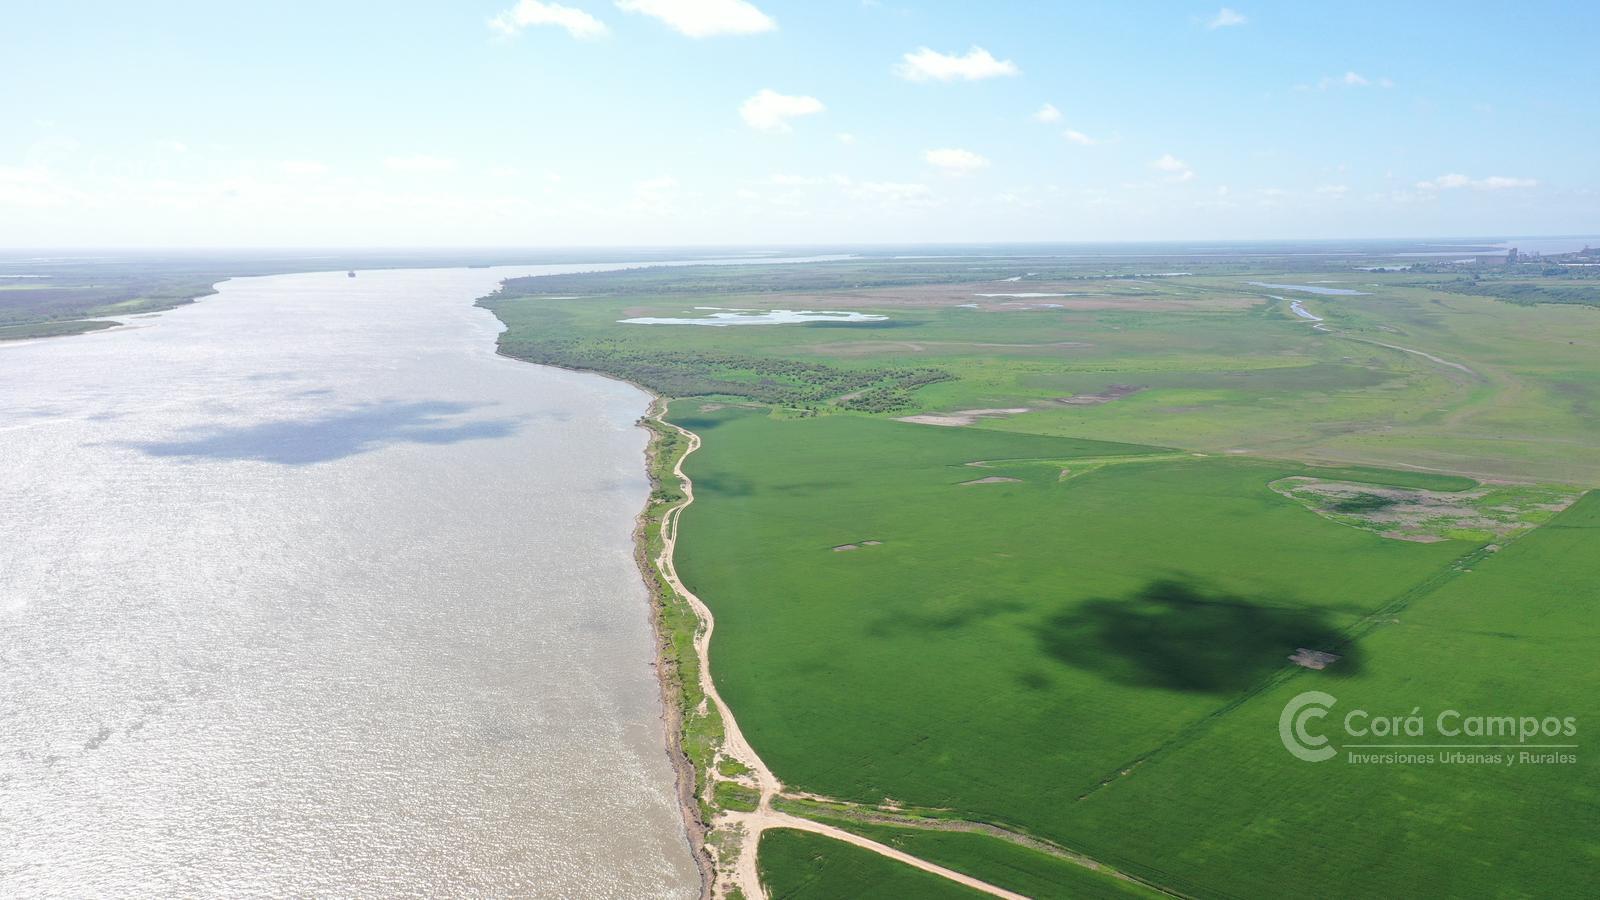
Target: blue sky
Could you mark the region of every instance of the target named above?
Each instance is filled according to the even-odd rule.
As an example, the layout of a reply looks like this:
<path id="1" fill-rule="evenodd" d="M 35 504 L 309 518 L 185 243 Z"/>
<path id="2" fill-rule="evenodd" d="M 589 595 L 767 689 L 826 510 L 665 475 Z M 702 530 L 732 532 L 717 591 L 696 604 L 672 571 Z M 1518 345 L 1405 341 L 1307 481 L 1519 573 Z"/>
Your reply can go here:
<path id="1" fill-rule="evenodd" d="M 1301 238 L 1586 233 L 1599 231 L 1600 56 L 1591 49 L 1600 14 L 1583 3 L 1172 3 L 711 0 L 480 0 L 245 4 L 83 1 L 9 8 L 0 51 L 0 245 L 508 245 Z"/>

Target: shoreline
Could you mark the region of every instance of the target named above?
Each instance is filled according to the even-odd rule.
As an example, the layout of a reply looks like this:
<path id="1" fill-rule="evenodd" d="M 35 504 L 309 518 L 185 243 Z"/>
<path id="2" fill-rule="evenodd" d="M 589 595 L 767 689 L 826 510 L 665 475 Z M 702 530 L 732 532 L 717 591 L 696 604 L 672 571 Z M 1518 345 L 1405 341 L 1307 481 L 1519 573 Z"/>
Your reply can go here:
<path id="1" fill-rule="evenodd" d="M 693 484 L 682 468 L 684 460 L 702 445 L 700 435 L 667 420 L 669 398 L 630 379 L 606 371 L 523 359 L 503 352 L 497 334 L 494 354 L 517 362 L 597 376 L 632 386 L 651 398 L 645 412 L 634 424 L 650 433 L 643 455 L 651 491 L 634 523 L 634 557 L 650 601 L 650 617 L 657 650 L 654 665 L 661 691 L 666 753 L 675 774 L 675 787 L 687 841 L 701 879 L 701 900 L 764 900 L 768 895 L 758 867 L 759 838 L 769 829 L 788 829 L 812 833 L 868 851 L 982 893 L 1007 900 L 1026 900 L 1022 895 L 832 824 L 800 815 L 776 805 L 807 797 L 852 808 L 857 804 L 788 792 L 746 739 L 710 675 L 710 641 L 716 624 L 712 611 L 678 578 L 674 562 L 679 517 L 694 500 Z M 1062 847 L 1046 854 L 1166 893 L 1170 892 Z M 1031 846 L 1028 836 L 995 826 L 995 832 L 1011 843 Z M 923 828 L 943 826 L 906 819 L 904 826 Z"/>
<path id="2" fill-rule="evenodd" d="M 707 840 L 712 827 L 703 813 L 698 791 L 698 769 L 685 744 L 684 690 L 681 675 L 683 661 L 673 648 L 671 629 L 665 620 L 672 589 L 650 555 L 652 538 L 658 539 L 667 518 L 682 508 L 658 500 L 663 483 L 659 470 L 663 459 L 663 428 L 674 428 L 698 442 L 698 436 L 665 421 L 668 399 L 643 385 L 604 371 L 533 362 L 504 353 L 498 340 L 503 331 L 496 335 L 494 355 L 509 361 L 599 377 L 633 387 L 650 398 L 644 412 L 633 425 L 648 432 L 643 456 L 649 492 L 631 533 L 632 554 L 648 598 L 648 614 L 656 653 L 651 661 L 659 685 L 665 751 L 674 774 L 674 790 L 690 854 L 700 878 L 700 899 L 713 899 L 718 870 Z M 674 459 L 671 474 L 687 482 L 678 467 L 688 451 Z M 696 615 L 696 635 L 707 624 Z M 480 306 L 498 322 L 504 324 L 492 311 Z"/>
<path id="3" fill-rule="evenodd" d="M 635 384 L 652 398 L 645 413 L 635 424 L 649 432 L 644 457 L 650 491 L 643 508 L 636 517 L 632 536 L 635 562 L 649 598 L 649 614 L 656 653 L 652 665 L 656 673 L 661 698 L 666 752 L 674 772 L 674 791 L 693 860 L 700 877 L 700 898 L 712 900 L 718 870 L 706 844 L 710 827 L 702 815 L 697 793 L 698 771 L 685 746 L 684 700 L 680 661 L 673 650 L 665 615 L 671 585 L 662 586 L 659 571 L 649 555 L 651 525 L 661 528 L 668 513 L 663 512 L 660 520 L 652 518 L 661 486 L 658 470 L 663 460 L 662 435 L 657 426 L 664 426 L 667 401 L 659 395 Z M 680 464 L 684 452 L 674 463 Z"/>
<path id="4" fill-rule="evenodd" d="M 595 375 L 635 387 L 651 398 L 645 414 L 634 423 L 650 433 L 644 455 L 651 492 L 634 528 L 634 556 L 650 599 L 650 616 L 657 649 L 654 665 L 661 690 L 665 748 L 675 774 L 675 789 L 691 853 L 701 877 L 700 900 L 763 900 L 769 895 L 761 881 L 758 862 L 760 838 L 767 829 L 789 829 L 812 833 L 858 847 L 1002 900 L 1026 900 L 1022 895 L 830 824 L 775 808 L 774 801 L 788 799 L 780 782 L 744 737 L 710 676 L 710 641 L 716 622 L 708 606 L 684 586 L 676 573 L 674 558 L 679 516 L 694 500 L 692 481 L 682 470 L 683 461 L 702 444 L 699 435 L 665 419 L 669 399 L 635 382 L 607 372 L 523 360 L 501 352 L 497 339 L 495 354 L 518 362 Z M 718 800 L 716 786 L 730 785 L 755 793 L 755 802 L 745 809 Z M 686 612 L 690 619 L 687 636 L 671 620 Z M 1074 861 L 1093 869 L 1112 869 L 1073 854 Z M 691 748 L 703 740 L 708 756 L 698 761 Z M 669 476 L 682 493 L 672 497 Z M 682 453 L 668 443 L 683 438 Z M 736 773 L 722 771 L 725 763 L 735 764 Z M 693 668 L 694 679 L 684 677 L 685 668 Z M 688 648 L 676 642 L 688 636 Z M 691 701 L 691 686 L 700 697 Z"/>

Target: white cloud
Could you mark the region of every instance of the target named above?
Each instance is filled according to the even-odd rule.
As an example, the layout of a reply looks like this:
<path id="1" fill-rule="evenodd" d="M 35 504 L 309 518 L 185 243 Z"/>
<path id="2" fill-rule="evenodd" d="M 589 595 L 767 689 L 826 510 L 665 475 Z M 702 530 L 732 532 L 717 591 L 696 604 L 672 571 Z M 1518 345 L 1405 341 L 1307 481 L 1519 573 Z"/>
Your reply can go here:
<path id="1" fill-rule="evenodd" d="M 820 113 L 826 109 L 823 103 L 814 97 L 783 95 L 769 89 L 763 89 L 743 103 L 739 110 L 741 116 L 749 126 L 758 130 L 774 133 L 788 132 L 793 129 L 787 120 L 796 117 Z"/>
<path id="2" fill-rule="evenodd" d="M 677 179 L 671 176 L 662 176 L 640 181 L 635 183 L 632 207 L 636 212 L 647 213 L 653 215 L 664 215 L 670 212 L 673 201 L 678 195 L 680 185 Z"/>
<path id="3" fill-rule="evenodd" d="M 1316 193 L 1327 197 L 1340 198 L 1344 197 L 1351 190 L 1347 185 L 1326 185 L 1316 188 Z"/>
<path id="4" fill-rule="evenodd" d="M 19 207 L 41 209 L 81 206 L 86 198 L 74 190 L 57 182 L 49 171 L 39 167 L 23 167 L 0 165 L 0 209 Z"/>
<path id="5" fill-rule="evenodd" d="M 855 144 L 857 139 L 854 134 L 846 132 L 840 132 L 835 135 L 836 140 L 845 145 L 851 145 Z"/>
<path id="6" fill-rule="evenodd" d="M 616 6 L 623 11 L 640 13 L 660 20 L 673 29 L 689 37 L 700 38 L 712 36 L 750 34 L 776 30 L 777 24 L 772 18 L 745 0 L 616 0 Z"/>
<path id="7" fill-rule="evenodd" d="M 928 163 L 951 175 L 965 175 L 989 166 L 990 162 L 987 158 L 968 150 L 957 148 L 944 148 L 925 151 L 924 158 Z"/>
<path id="8" fill-rule="evenodd" d="M 1480 179 L 1474 179 L 1458 173 L 1453 173 L 1440 176 L 1432 180 L 1416 182 L 1415 187 L 1421 190 L 1432 191 L 1468 188 L 1479 190 L 1493 190 L 1524 189 L 1537 187 L 1539 183 L 1536 179 L 1504 176 L 1491 176 Z"/>
<path id="9" fill-rule="evenodd" d="M 280 163 L 279 167 L 282 172 L 288 175 L 301 176 L 321 175 L 329 172 L 329 167 L 323 163 L 311 160 L 290 160 Z"/>
<path id="10" fill-rule="evenodd" d="M 405 157 L 390 157 L 384 161 L 384 166 L 391 171 L 405 173 L 440 173 L 454 170 L 456 166 L 455 161 L 426 155 L 419 154 Z"/>
<path id="11" fill-rule="evenodd" d="M 1064 138 L 1070 142 L 1082 146 L 1091 146 L 1097 143 L 1095 139 L 1081 132 L 1073 129 L 1067 129 L 1062 132 Z"/>
<path id="12" fill-rule="evenodd" d="M 975 46 L 961 56 L 942 54 L 924 46 L 914 53 L 905 54 L 901 63 L 895 67 L 896 74 L 907 80 L 919 82 L 935 81 L 948 82 L 958 80 L 979 80 L 1003 76 L 1016 76 L 1021 72 L 1011 60 L 997 60 L 985 49 Z"/>
<path id="13" fill-rule="evenodd" d="M 779 173 L 773 175 L 768 179 L 771 184 L 781 186 L 801 186 L 836 185 L 845 186 L 851 184 L 851 179 L 841 174 L 837 174 L 822 176 L 807 176 Z"/>
<path id="14" fill-rule="evenodd" d="M 1340 76 L 1325 76 L 1318 81 L 1317 86 L 1319 90 L 1326 90 L 1337 87 L 1359 88 L 1376 87 L 1387 89 L 1394 87 L 1394 82 L 1388 77 L 1369 78 L 1355 71 L 1348 71 Z"/>
<path id="15" fill-rule="evenodd" d="M 1491 176 L 1481 180 L 1474 186 L 1489 190 L 1516 189 L 1538 187 L 1538 181 L 1534 179 L 1502 176 Z"/>
<path id="16" fill-rule="evenodd" d="M 929 186 L 919 183 L 880 182 L 863 182 L 855 188 L 854 193 L 860 199 L 880 201 L 886 204 L 897 204 L 923 206 L 934 205 L 938 202 Z"/>
<path id="17" fill-rule="evenodd" d="M 1169 180 L 1181 182 L 1192 180 L 1194 176 L 1192 168 L 1185 162 L 1168 153 L 1150 163 L 1152 167 L 1169 175 Z"/>
<path id="18" fill-rule="evenodd" d="M 1249 21 L 1247 17 L 1228 7 L 1223 7 L 1211 18 L 1206 22 L 1206 27 L 1213 30 L 1219 28 L 1243 25 Z"/>
<path id="19" fill-rule="evenodd" d="M 585 11 L 555 3 L 547 3 L 536 0 L 521 0 L 516 6 L 504 11 L 489 21 L 489 26 L 507 37 L 513 37 L 529 26 L 549 25 L 565 29 L 574 39 L 593 39 L 605 36 L 610 32 L 606 25 Z"/>
<path id="20" fill-rule="evenodd" d="M 174 140 L 162 141 L 161 146 L 165 149 L 173 153 L 180 154 L 187 154 L 190 148 L 186 143 Z"/>
<path id="21" fill-rule="evenodd" d="M 1059 122 L 1063 117 L 1061 111 L 1052 104 L 1047 102 L 1040 107 L 1032 116 L 1033 121 L 1046 124 Z"/>

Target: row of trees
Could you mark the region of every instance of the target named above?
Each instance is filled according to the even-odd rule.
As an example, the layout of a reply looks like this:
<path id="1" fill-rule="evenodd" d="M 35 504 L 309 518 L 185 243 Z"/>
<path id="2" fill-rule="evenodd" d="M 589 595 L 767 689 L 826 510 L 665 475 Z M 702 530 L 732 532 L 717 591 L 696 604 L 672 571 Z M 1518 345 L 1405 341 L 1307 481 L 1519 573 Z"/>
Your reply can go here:
<path id="1" fill-rule="evenodd" d="M 936 368 L 845 368 L 798 360 L 727 353 L 642 349 L 611 340 L 512 337 L 509 333 L 500 340 L 502 353 L 531 362 L 600 372 L 624 378 L 663 395 L 676 397 L 718 395 L 734 396 L 769 404 L 803 407 L 814 406 L 838 399 L 836 406 L 870 412 L 890 412 L 914 406 L 910 391 L 924 385 L 951 379 L 952 375 Z"/>

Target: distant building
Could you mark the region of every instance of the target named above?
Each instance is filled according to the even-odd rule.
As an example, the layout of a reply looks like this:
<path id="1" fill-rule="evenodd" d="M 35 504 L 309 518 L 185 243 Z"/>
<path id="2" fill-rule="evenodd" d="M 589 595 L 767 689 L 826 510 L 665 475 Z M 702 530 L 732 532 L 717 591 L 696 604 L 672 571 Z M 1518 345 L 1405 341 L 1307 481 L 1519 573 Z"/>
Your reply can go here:
<path id="1" fill-rule="evenodd" d="M 1506 259 L 1507 265 L 1513 265 L 1517 263 L 1519 259 L 1519 249 L 1514 247 L 1508 251 Z"/>

